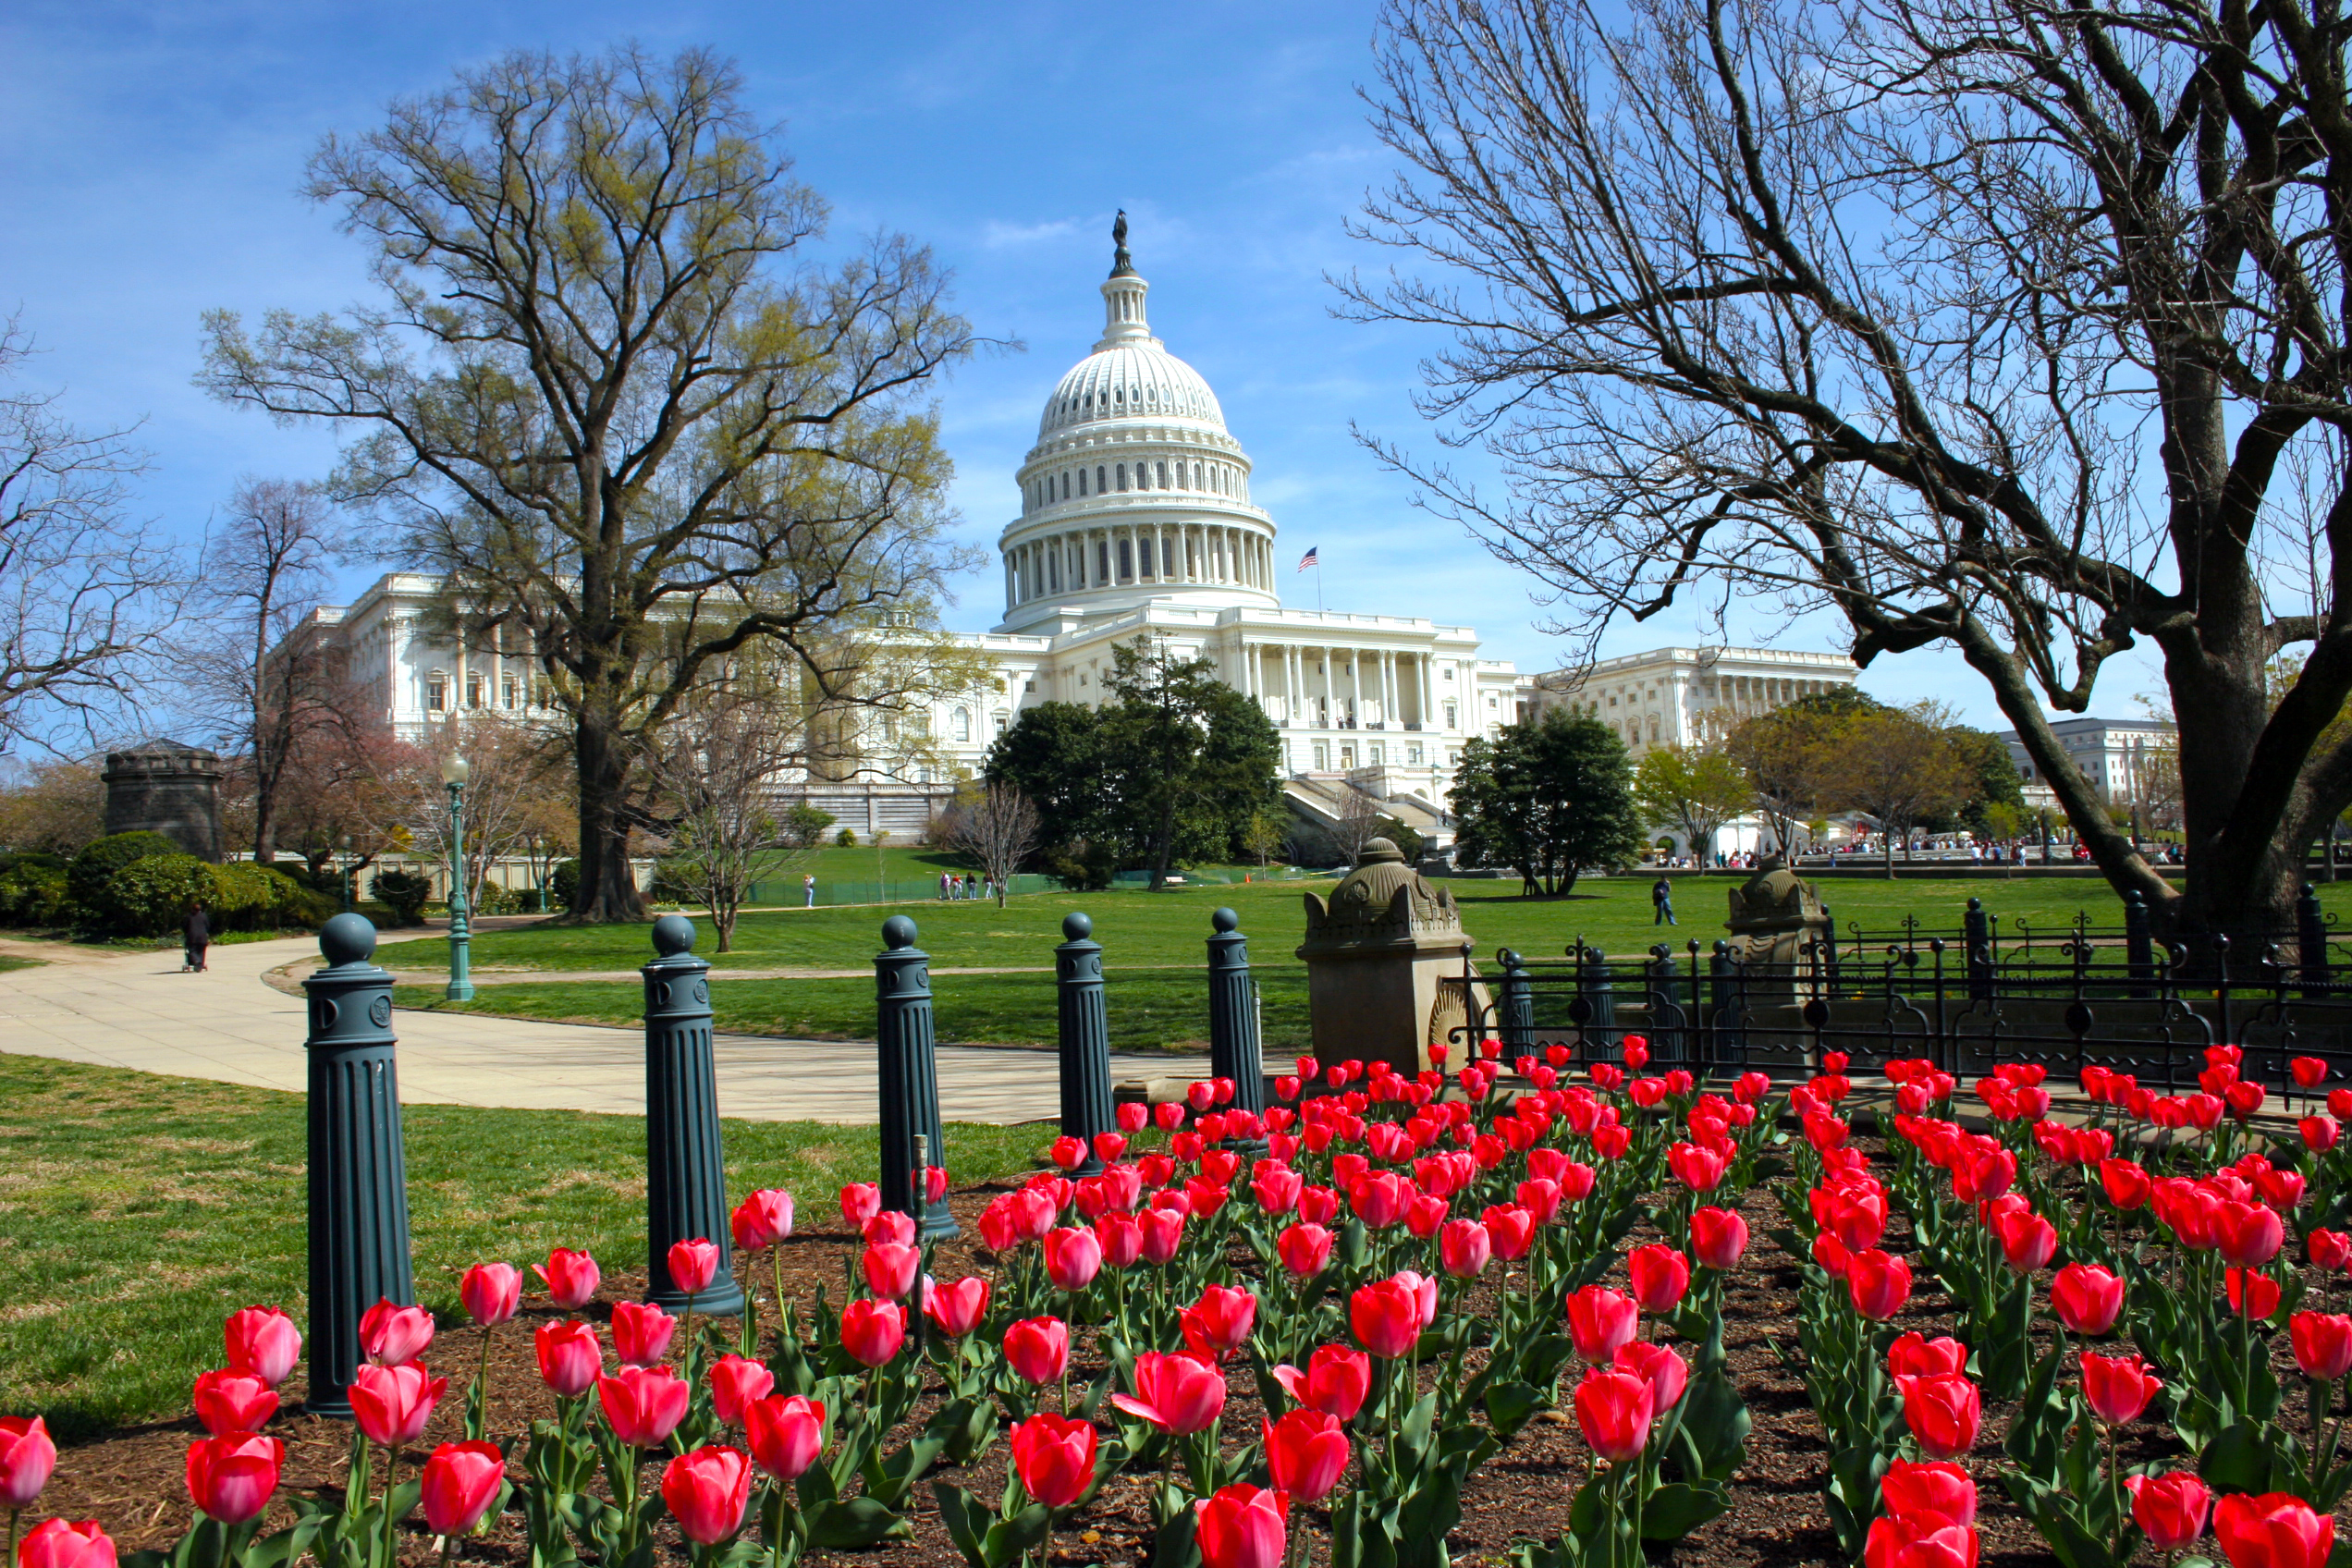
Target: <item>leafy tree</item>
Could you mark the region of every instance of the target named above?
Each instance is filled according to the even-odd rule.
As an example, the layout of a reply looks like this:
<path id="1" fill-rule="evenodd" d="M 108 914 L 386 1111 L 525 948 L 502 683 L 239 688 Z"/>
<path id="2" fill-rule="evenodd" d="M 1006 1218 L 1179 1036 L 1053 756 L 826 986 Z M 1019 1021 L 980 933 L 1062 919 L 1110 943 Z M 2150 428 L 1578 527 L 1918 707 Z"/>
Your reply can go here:
<path id="1" fill-rule="evenodd" d="M 1256 704 L 1219 679 L 1213 662 L 1204 657 L 1178 658 L 1165 641 L 1145 636 L 1113 650 L 1113 668 L 1103 680 L 1115 703 L 1103 710 L 1104 753 L 1116 805 L 1108 826 L 1151 871 L 1151 888 L 1158 888 L 1179 860 L 1235 855 L 1255 815 L 1272 806 L 1279 788 L 1280 742 L 1273 727 Z"/>
<path id="2" fill-rule="evenodd" d="M 1992 828 L 1987 810 L 1995 803 L 2005 804 L 2022 814 L 2024 804 L 2023 783 L 2006 742 L 1989 732 L 1966 726 L 1951 725 L 1944 730 L 1972 776 L 1972 795 L 1960 808 L 1931 826 L 1942 830 L 1961 827 L 1980 837 L 2003 837 Z"/>
<path id="3" fill-rule="evenodd" d="M 781 826 L 784 835 L 798 848 L 807 850 L 816 848 L 825 830 L 839 819 L 834 815 L 802 799 L 792 803 L 782 815 Z"/>
<path id="4" fill-rule="evenodd" d="M 1633 795 L 1631 766 L 1623 741 L 1601 720 L 1554 707 L 1534 720 L 1505 726 L 1492 741 L 1476 737 L 1466 742 L 1452 801 L 1457 818 L 1457 844 L 1476 863 L 1514 866 L 1526 888 L 1549 895 L 1571 890 L 1581 869 L 1631 864 L 1641 852 L 1641 823 Z"/>
<path id="5" fill-rule="evenodd" d="M 1662 746 L 1648 750 L 1635 769 L 1634 800 L 1649 824 L 1670 823 L 1683 831 L 1694 859 L 1704 864 L 1712 859 L 1718 829 L 1750 808 L 1756 794 L 1746 773 L 1722 749 Z"/>
<path id="6" fill-rule="evenodd" d="M 1414 827 L 1392 815 L 1383 815 L 1378 820 L 1374 837 L 1386 838 L 1399 850 L 1407 864 L 1417 864 L 1427 850 L 1427 839 Z"/>
<path id="7" fill-rule="evenodd" d="M 1039 842 L 1049 851 L 1069 855 L 1097 836 L 1109 806 L 1104 767 L 1104 735 L 1100 710 L 1075 704 L 1049 701 L 1023 710 L 1014 724 L 993 744 L 983 766 L 986 781 L 1014 789 L 1037 813 Z"/>
<path id="8" fill-rule="evenodd" d="M 1842 721 L 1823 742 L 1819 764 L 1824 794 L 1841 809 L 1860 810 L 1878 822 L 1888 878 L 1893 877 L 1893 843 L 1899 834 L 1907 840 L 1910 828 L 1957 811 L 1972 800 L 1978 784 L 1970 756 L 1937 711 L 1924 704 L 1920 708 L 1855 713 Z"/>
<path id="9" fill-rule="evenodd" d="M 203 385 L 218 397 L 290 421 L 323 420 L 357 432 L 333 484 L 337 497 L 384 518 L 386 552 L 447 575 L 446 618 L 472 643 L 520 631 L 545 668 L 547 697 L 568 718 L 580 822 L 578 920 L 643 919 L 629 854 L 644 754 L 714 666 L 762 647 L 802 676 L 799 701 L 836 721 L 809 725 L 813 753 L 927 706 L 918 632 L 863 636 L 886 614 L 894 628 L 922 627 L 968 554 L 946 543 L 948 463 L 924 389 L 974 345 L 928 251 L 882 235 L 828 264 L 804 253 L 824 230 L 826 208 L 741 103 L 735 68 L 699 50 L 660 62 L 627 46 L 595 57 L 513 54 L 465 72 L 444 92 L 396 103 L 383 129 L 325 142 L 310 162 L 307 190 L 372 246 L 384 303 L 310 319 L 274 311 L 254 336 L 229 312 L 208 316 Z"/>

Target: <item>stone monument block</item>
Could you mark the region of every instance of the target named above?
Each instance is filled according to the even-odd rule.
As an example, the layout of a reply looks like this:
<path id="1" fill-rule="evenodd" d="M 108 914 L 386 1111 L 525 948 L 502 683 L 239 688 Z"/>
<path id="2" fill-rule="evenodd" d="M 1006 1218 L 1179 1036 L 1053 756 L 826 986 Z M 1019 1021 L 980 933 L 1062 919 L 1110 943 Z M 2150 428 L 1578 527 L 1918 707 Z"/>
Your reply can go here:
<path id="1" fill-rule="evenodd" d="M 1328 1066 L 1350 1060 L 1386 1060 L 1409 1076 L 1432 1065 L 1428 1046 L 1453 1043 L 1457 1064 L 1470 1054 L 1448 1038 L 1450 1031 L 1469 1022 L 1461 986 L 1441 986 L 1439 981 L 1463 975 L 1466 940 L 1453 897 L 1413 870 L 1391 841 L 1377 837 L 1366 843 L 1356 864 L 1334 888 L 1328 901 L 1312 891 L 1305 895 L 1306 930 L 1297 954 L 1308 969 L 1312 1039 L 1317 1060 Z M 1486 1011 L 1482 986 L 1470 998 Z"/>
<path id="2" fill-rule="evenodd" d="M 104 828 L 106 835 L 150 830 L 169 839 L 188 853 L 215 864 L 224 858 L 219 810 L 219 787 L 224 766 L 214 752 L 157 738 L 128 750 L 108 753 L 102 778 L 106 789 Z"/>

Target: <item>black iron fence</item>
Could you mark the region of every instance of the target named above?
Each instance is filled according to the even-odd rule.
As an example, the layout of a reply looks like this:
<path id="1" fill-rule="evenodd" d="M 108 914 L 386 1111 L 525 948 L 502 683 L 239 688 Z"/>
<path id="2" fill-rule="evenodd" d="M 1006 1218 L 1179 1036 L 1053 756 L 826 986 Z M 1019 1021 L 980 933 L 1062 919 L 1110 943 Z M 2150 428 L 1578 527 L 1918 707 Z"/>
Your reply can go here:
<path id="1" fill-rule="evenodd" d="M 1580 941 L 1557 960 L 1498 953 L 1499 967 L 1446 979 L 1467 1022 L 1453 1032 L 1457 1048 L 1485 1037 L 1501 1039 L 1504 1059 L 1565 1046 L 1579 1062 L 1621 1061 L 1627 1035 L 1647 1040 L 1651 1073 L 1683 1067 L 1702 1077 L 1756 1069 L 1784 1075 L 1816 1070 L 1824 1052 L 1845 1052 L 1855 1071 L 1871 1072 L 1896 1059 L 1925 1059 L 1966 1080 L 2005 1062 L 2038 1062 L 2064 1076 L 2091 1064 L 2134 1074 L 2150 1088 L 2193 1090 L 2206 1047 L 2226 1041 L 2246 1050 L 2245 1073 L 2278 1092 L 2289 1083 L 2288 1058 L 2311 1055 L 2329 1061 L 2332 1078 L 2352 1069 L 2352 950 L 2337 939 L 2307 888 L 2291 928 L 2158 940 L 2136 900 L 2127 901 L 2122 924 L 2103 928 L 2081 918 L 2056 931 L 2001 920 L 1972 898 L 1956 925 L 1939 932 L 1914 918 L 1889 931 L 1819 923 L 1769 938 L 1655 946 L 1640 956 L 1611 955 Z"/>

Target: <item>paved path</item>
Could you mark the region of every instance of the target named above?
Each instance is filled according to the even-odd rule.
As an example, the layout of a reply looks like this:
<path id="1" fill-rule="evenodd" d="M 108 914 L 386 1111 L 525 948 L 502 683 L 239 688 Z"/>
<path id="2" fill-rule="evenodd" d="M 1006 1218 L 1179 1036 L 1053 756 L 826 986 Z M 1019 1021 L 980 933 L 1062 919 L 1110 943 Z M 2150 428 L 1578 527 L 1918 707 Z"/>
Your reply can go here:
<path id="1" fill-rule="evenodd" d="M 121 954 L 55 944 L 60 962 L 0 974 L 0 1051 L 301 1092 L 306 1084 L 301 1000 L 263 982 L 267 971 L 317 953 L 312 938 L 214 947 L 207 974 L 180 974 L 178 950 Z M 401 1010 L 395 1017 L 404 1102 L 643 1113 L 643 1035 L 636 1031 Z M 715 1044 L 722 1111 L 729 1117 L 862 1123 L 876 1117 L 875 1058 L 872 1045 L 720 1035 Z M 1058 1114 L 1056 1060 L 1050 1052 L 942 1046 L 937 1052 L 942 1115 L 948 1120 L 1004 1123 L 1050 1119 Z M 1194 1074 L 1168 1058 L 1121 1055 L 1111 1060 L 1113 1080 Z M 10 943 L 11 951 L 47 951 L 53 944 Z M 398 955 L 398 938 L 387 933 L 379 959 Z"/>

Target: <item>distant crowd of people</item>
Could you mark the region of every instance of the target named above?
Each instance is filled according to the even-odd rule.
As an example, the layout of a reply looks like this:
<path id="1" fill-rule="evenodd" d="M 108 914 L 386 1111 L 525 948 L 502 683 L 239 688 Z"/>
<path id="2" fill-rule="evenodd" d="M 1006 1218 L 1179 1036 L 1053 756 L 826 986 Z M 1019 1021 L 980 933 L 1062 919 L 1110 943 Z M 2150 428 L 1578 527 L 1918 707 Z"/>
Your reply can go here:
<path id="1" fill-rule="evenodd" d="M 942 872 L 939 880 L 939 897 L 943 900 L 960 900 L 996 899 L 999 893 L 997 880 L 993 878 L 957 875 Z"/>

